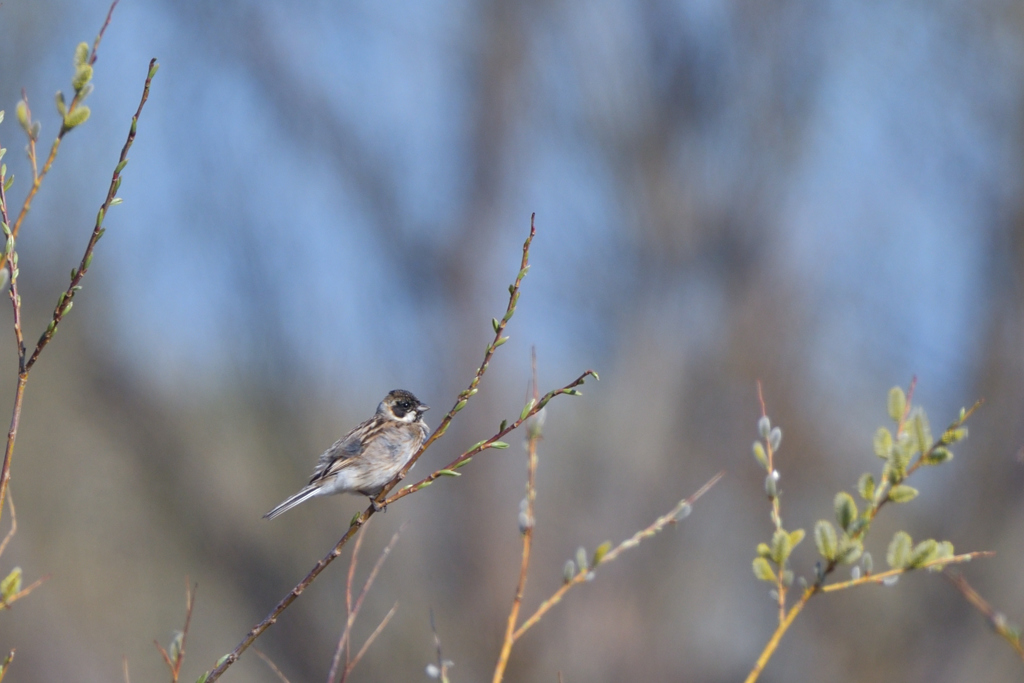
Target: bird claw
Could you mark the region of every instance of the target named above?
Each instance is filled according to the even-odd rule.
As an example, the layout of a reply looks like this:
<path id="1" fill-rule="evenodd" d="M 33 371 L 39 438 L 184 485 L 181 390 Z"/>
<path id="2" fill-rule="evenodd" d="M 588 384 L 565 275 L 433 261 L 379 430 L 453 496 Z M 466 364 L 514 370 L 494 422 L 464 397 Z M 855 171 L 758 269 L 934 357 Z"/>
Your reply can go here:
<path id="1" fill-rule="evenodd" d="M 371 505 L 375 513 L 376 512 L 386 512 L 387 507 L 386 505 L 382 505 L 377 502 L 375 498 L 371 497 L 370 498 Z"/>

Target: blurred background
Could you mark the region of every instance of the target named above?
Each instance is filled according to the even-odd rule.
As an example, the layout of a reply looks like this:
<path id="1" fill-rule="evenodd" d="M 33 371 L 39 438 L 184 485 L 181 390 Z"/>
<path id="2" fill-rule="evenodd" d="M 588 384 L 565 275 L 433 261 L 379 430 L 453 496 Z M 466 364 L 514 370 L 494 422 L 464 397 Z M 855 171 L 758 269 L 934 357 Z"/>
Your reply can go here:
<path id="1" fill-rule="evenodd" d="M 1024 617 L 1024 238 L 1024 9 L 1010 0 L 878 3 L 778 2 L 279 2 L 122 1 L 99 50 L 90 122 L 67 137 L 18 241 L 28 340 L 36 339 L 83 248 L 138 100 L 150 56 L 162 63 L 107 231 L 74 310 L 30 377 L 12 473 L 20 528 L 0 567 L 53 578 L 0 619 L 0 648 L 18 648 L 8 681 L 119 681 L 125 654 L 134 682 L 168 679 L 152 639 L 166 645 L 184 620 L 186 576 L 200 586 L 182 679 L 193 680 L 236 644 L 335 543 L 365 501 L 353 496 L 315 500 L 268 524 L 260 515 L 306 482 L 319 452 L 372 412 L 387 390 L 406 387 L 434 408 L 426 417 L 434 425 L 470 380 L 504 306 L 534 211 L 538 232 L 518 312 L 477 396 L 412 474 L 423 476 L 517 415 L 528 393 L 530 347 L 536 345 L 542 391 L 562 385 L 592 367 L 602 380 L 550 405 L 540 459 L 535 550 L 524 614 L 560 585 L 563 562 L 578 548 L 626 538 L 723 468 L 728 474 L 684 522 L 603 568 L 516 645 L 507 676 L 511 681 L 742 681 L 776 625 L 776 608 L 750 570 L 756 544 L 772 532 L 762 475 L 749 451 L 759 413 L 755 380 L 763 381 L 769 415 L 785 432 L 778 460 L 785 526 L 810 529 L 864 470 L 880 470 L 870 439 L 886 418 L 885 391 L 918 376 L 916 395 L 938 430 L 978 396 L 986 399 L 953 463 L 915 474 L 916 502 L 885 508 L 866 544 L 880 567 L 895 529 L 999 554 L 963 568 L 974 586 L 1013 621 Z M 360 577 L 402 522 L 409 522 L 363 610 L 354 635 L 358 645 L 397 600 L 398 612 L 351 680 L 419 681 L 435 656 L 428 615 L 432 608 L 454 682 L 485 681 L 494 667 L 518 572 L 525 456 L 517 433 L 510 449 L 480 455 L 463 473 L 395 504 L 366 528 Z M 1004 681 L 1024 678 L 1021 660 L 940 575 L 919 573 L 890 588 L 867 587 L 814 600 L 783 641 L 763 681 Z M 74 45 L 94 38 L 108 9 L 105 0 L 9 0 L 0 5 L 0 135 L 15 182 L 9 202 L 20 207 L 29 174 L 13 109 L 24 87 L 47 142 L 59 129 L 52 93 L 70 89 Z M 293 682 L 324 680 L 344 619 L 347 550 L 257 644 Z M 12 334 L 0 351 L 0 416 L 9 414 L 17 366 Z M 250 651 L 223 680 L 276 681 L 271 670 Z M 817 557 L 809 540 L 792 557 L 796 573 L 810 577 Z"/>

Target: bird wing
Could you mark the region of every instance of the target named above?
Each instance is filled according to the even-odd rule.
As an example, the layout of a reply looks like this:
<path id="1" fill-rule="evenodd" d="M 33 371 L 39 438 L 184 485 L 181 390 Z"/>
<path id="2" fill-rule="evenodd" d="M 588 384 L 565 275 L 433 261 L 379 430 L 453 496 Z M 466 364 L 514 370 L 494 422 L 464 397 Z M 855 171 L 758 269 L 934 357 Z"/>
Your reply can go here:
<path id="1" fill-rule="evenodd" d="M 342 468 L 349 466 L 351 459 L 362 454 L 366 444 L 377 430 L 373 428 L 376 422 L 373 418 L 362 423 L 336 442 L 320 455 L 318 462 L 311 479 L 310 484 L 323 479 L 332 475 Z"/>

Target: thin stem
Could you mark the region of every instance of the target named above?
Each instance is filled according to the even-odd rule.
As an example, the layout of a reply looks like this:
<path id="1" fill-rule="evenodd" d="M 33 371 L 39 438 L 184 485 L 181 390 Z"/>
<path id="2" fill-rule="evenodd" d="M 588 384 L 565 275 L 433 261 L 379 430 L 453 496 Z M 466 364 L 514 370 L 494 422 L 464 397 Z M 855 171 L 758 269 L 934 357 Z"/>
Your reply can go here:
<path id="1" fill-rule="evenodd" d="M 387 500 L 388 494 L 406 475 L 426 450 L 439 438 L 444 435 L 456 414 L 464 408 L 470 398 L 477 393 L 479 384 L 497 348 L 505 343 L 508 338 L 501 336 L 517 307 L 522 281 L 529 270 L 529 252 L 535 233 L 535 212 L 531 217 L 530 233 L 524 243 L 520 269 L 514 282 L 509 288 L 510 295 L 505 314 L 501 320 L 493 319 L 494 338 L 486 349 L 484 358 L 468 387 L 459 394 L 455 404 L 444 417 L 436 429 L 402 469 L 393 481 L 386 485 L 377 498 L 378 503 L 385 505 L 401 497 L 401 494 Z"/>
<path id="2" fill-rule="evenodd" d="M 29 212 L 34 198 L 41 186 L 43 180 L 50 170 L 55 159 L 64 136 L 71 130 L 65 127 L 62 120 L 62 125 L 52 145 L 48 156 L 40 173 L 36 171 L 37 163 L 35 145 L 35 141 L 30 135 L 28 153 L 32 168 L 33 180 L 14 225 L 12 227 L 12 233 L 16 240 L 22 223 Z M 97 51 L 105 32 L 111 20 L 112 14 L 119 1 L 114 0 L 109 9 L 104 22 L 94 42 L 88 61 L 90 65 L 95 63 L 97 56 Z M 66 110 L 69 114 L 79 105 L 80 97 L 77 92 Z M 5 254 L 0 254 L 0 269 L 6 264 L 7 258 Z"/>
<path id="3" fill-rule="evenodd" d="M 354 669 L 371 645 L 384 629 L 397 611 L 398 603 L 396 602 L 378 626 L 370 635 L 352 660 L 350 664 L 346 665 L 346 668 L 342 675 L 341 682 L 342 683 L 346 680 L 348 673 Z"/>
<path id="4" fill-rule="evenodd" d="M 1024 645 L 1022 645 L 1019 629 L 1011 627 L 1008 623 L 1005 615 L 995 610 L 967 581 L 962 575 L 947 568 L 943 574 L 986 619 L 993 630 L 1010 644 L 1016 653 L 1024 660 Z"/>
<path id="5" fill-rule="evenodd" d="M 672 510 L 658 518 L 649 526 L 630 537 L 608 552 L 600 563 L 604 564 L 614 560 L 625 551 L 638 546 L 642 540 L 653 536 L 669 525 L 677 522 L 692 505 L 724 476 L 724 471 L 718 473 L 687 499 L 680 501 Z M 578 573 L 541 604 L 538 608 L 513 634 L 513 641 L 517 640 L 534 625 L 553 607 L 558 604 L 567 592 L 573 587 L 587 581 L 589 573 L 597 567 L 586 568 L 582 566 Z"/>
<path id="6" fill-rule="evenodd" d="M 801 598 L 789 611 L 779 625 L 758 659 L 754 667 L 746 679 L 744 683 L 754 683 L 767 664 L 777 647 L 782 637 L 810 598 L 816 591 L 816 587 L 812 586 L 805 590 Z"/>
<path id="7" fill-rule="evenodd" d="M 253 652 L 265 662 L 283 683 L 291 683 L 276 665 L 267 655 L 257 648 L 253 647 Z"/>
<path id="8" fill-rule="evenodd" d="M 527 444 L 527 461 L 528 465 L 525 522 L 522 529 L 523 541 L 520 572 L 512 605 L 507 621 L 504 639 L 492 680 L 495 683 L 500 683 L 503 678 L 514 641 L 515 629 L 525 589 L 529 569 L 534 523 L 534 504 L 536 495 L 537 443 L 541 437 L 541 430 L 538 423 L 529 429 L 529 436 Z M 533 397 L 534 405 L 538 402 L 539 397 L 537 385 L 536 354 L 535 348 L 532 353 Z"/>

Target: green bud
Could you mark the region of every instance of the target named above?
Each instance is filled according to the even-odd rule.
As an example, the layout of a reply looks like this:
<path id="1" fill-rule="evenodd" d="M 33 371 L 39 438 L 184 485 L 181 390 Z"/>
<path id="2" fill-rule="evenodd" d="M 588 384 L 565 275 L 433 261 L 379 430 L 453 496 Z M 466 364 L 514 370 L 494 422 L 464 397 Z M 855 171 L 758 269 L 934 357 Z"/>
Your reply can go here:
<path id="1" fill-rule="evenodd" d="M 471 457 L 458 462 L 454 467 L 454 469 L 460 469 L 470 463 L 472 459 L 472 457 Z"/>
<path id="2" fill-rule="evenodd" d="M 499 430 L 497 431 L 501 432 L 505 431 L 505 430 L 507 426 L 507 420 L 502 420 L 499 426 Z"/>
<path id="3" fill-rule="evenodd" d="M 16 117 L 20 125 L 26 134 L 30 135 L 31 129 L 31 123 L 29 119 L 28 105 L 23 99 L 16 104 Z"/>
<path id="4" fill-rule="evenodd" d="M 865 473 L 858 479 L 858 493 L 865 501 L 872 502 L 874 497 L 875 489 L 875 481 L 873 475 L 870 473 Z"/>
<path id="5" fill-rule="evenodd" d="M 612 541 L 606 541 L 595 549 L 594 555 L 591 562 L 591 568 L 597 567 L 603 560 L 612 547 Z"/>
<path id="6" fill-rule="evenodd" d="M 778 451 L 781 443 L 782 433 L 780 427 L 775 427 L 770 431 L 768 441 L 773 452 Z"/>
<path id="7" fill-rule="evenodd" d="M 935 559 L 938 553 L 939 545 L 934 539 L 928 539 L 917 544 L 913 550 L 908 560 L 908 566 L 915 568 L 919 567 Z"/>
<path id="8" fill-rule="evenodd" d="M 88 106 L 80 104 L 75 109 L 70 111 L 65 115 L 63 123 L 65 129 L 70 130 L 82 124 L 87 121 L 91 113 Z"/>
<path id="9" fill-rule="evenodd" d="M 861 541 L 844 536 L 840 541 L 836 555 L 836 562 L 843 564 L 852 564 L 858 560 L 863 552 L 863 545 Z"/>
<path id="10" fill-rule="evenodd" d="M 536 401 L 532 397 L 523 408 L 519 417 L 520 421 L 525 420 L 528 415 L 535 405 Z"/>
<path id="11" fill-rule="evenodd" d="M 763 444 L 759 441 L 755 441 L 753 444 L 753 454 L 758 463 L 766 470 L 768 469 L 768 459 Z"/>
<path id="12" fill-rule="evenodd" d="M 495 341 L 493 345 L 495 349 L 503 345 L 509 340 L 509 336 L 504 336 L 506 337 L 501 337 Z"/>
<path id="13" fill-rule="evenodd" d="M 570 583 L 576 574 L 576 567 L 572 559 L 567 560 L 563 568 L 563 580 L 566 584 Z"/>
<path id="14" fill-rule="evenodd" d="M 0 595 L 5 603 L 22 589 L 22 571 L 20 567 L 16 567 L 2 580 L 0 580 Z"/>
<path id="15" fill-rule="evenodd" d="M 771 559 L 778 565 L 784 565 L 792 550 L 791 540 L 789 535 L 784 529 L 777 529 L 773 534 L 771 542 Z"/>
<path id="16" fill-rule="evenodd" d="M 57 110 L 61 117 L 63 118 L 66 113 L 66 104 L 64 96 L 61 91 L 57 91 L 55 98 L 55 102 Z"/>
<path id="17" fill-rule="evenodd" d="M 93 67 L 88 64 L 83 64 L 78 66 L 72 81 L 73 88 L 77 91 L 81 91 L 91 80 L 93 76 Z"/>
<path id="18" fill-rule="evenodd" d="M 874 451 L 877 456 L 884 459 L 888 458 L 893 444 L 893 439 L 889 430 L 884 427 L 879 427 L 874 437 L 873 444 Z"/>
<path id="19" fill-rule="evenodd" d="M 815 542 L 820 555 L 826 560 L 830 562 L 836 558 L 838 543 L 836 531 L 832 524 L 826 520 L 819 520 L 815 526 Z"/>
<path id="20" fill-rule="evenodd" d="M 755 577 L 759 580 L 773 583 L 777 580 L 774 572 L 768 561 L 762 557 L 758 557 L 753 560 L 753 564 L 752 566 Z"/>
<path id="21" fill-rule="evenodd" d="M 461 474 L 452 470 L 446 469 L 440 469 L 435 473 L 441 476 L 457 477 L 461 476 Z"/>
<path id="22" fill-rule="evenodd" d="M 497 333 L 499 329 L 499 322 L 496 318 L 492 318 L 492 328 L 495 333 Z"/>
<path id="23" fill-rule="evenodd" d="M 759 557 L 769 558 L 771 554 L 771 550 L 768 544 L 762 542 L 757 545 L 756 551 L 756 555 Z"/>
<path id="24" fill-rule="evenodd" d="M 73 63 L 75 67 L 78 67 L 86 64 L 89 56 L 89 44 L 82 42 L 76 46 Z"/>
<path id="25" fill-rule="evenodd" d="M 924 463 L 929 465 L 940 464 L 948 461 L 953 458 L 953 453 L 947 448 L 943 446 L 937 446 L 931 450 L 923 460 Z"/>
<path id="26" fill-rule="evenodd" d="M 903 531 L 897 531 L 888 547 L 886 559 L 890 567 L 894 569 L 899 569 L 906 568 L 911 553 L 912 545 L 912 540 L 909 534 Z"/>
<path id="27" fill-rule="evenodd" d="M 911 486 L 900 484 L 892 487 L 888 494 L 888 498 L 895 503 L 906 503 L 916 498 L 919 492 Z"/>
<path id="28" fill-rule="evenodd" d="M 501 441 L 495 441 L 490 444 L 490 448 L 501 449 L 505 449 L 509 448 L 509 444 L 505 442 Z"/>
<path id="29" fill-rule="evenodd" d="M 766 416 L 762 416 L 758 421 L 757 425 L 758 433 L 762 439 L 767 440 L 769 437 L 771 429 L 771 424 L 769 418 Z"/>
<path id="30" fill-rule="evenodd" d="M 840 528 L 848 532 L 858 516 L 858 512 L 856 504 L 852 496 L 845 492 L 838 492 L 834 499 L 834 511 L 837 522 Z"/>
<path id="31" fill-rule="evenodd" d="M 582 570 L 590 565 L 587 560 L 587 554 L 585 548 L 581 546 L 577 548 L 575 557 L 577 566 Z"/>
<path id="32" fill-rule="evenodd" d="M 462 410 L 466 405 L 468 401 L 464 399 L 459 401 L 456 405 L 454 409 L 455 412 L 458 412 Z"/>
<path id="33" fill-rule="evenodd" d="M 898 423 L 902 420 L 906 407 L 906 395 L 901 387 L 895 386 L 889 390 L 887 406 L 889 416 L 894 422 Z"/>

